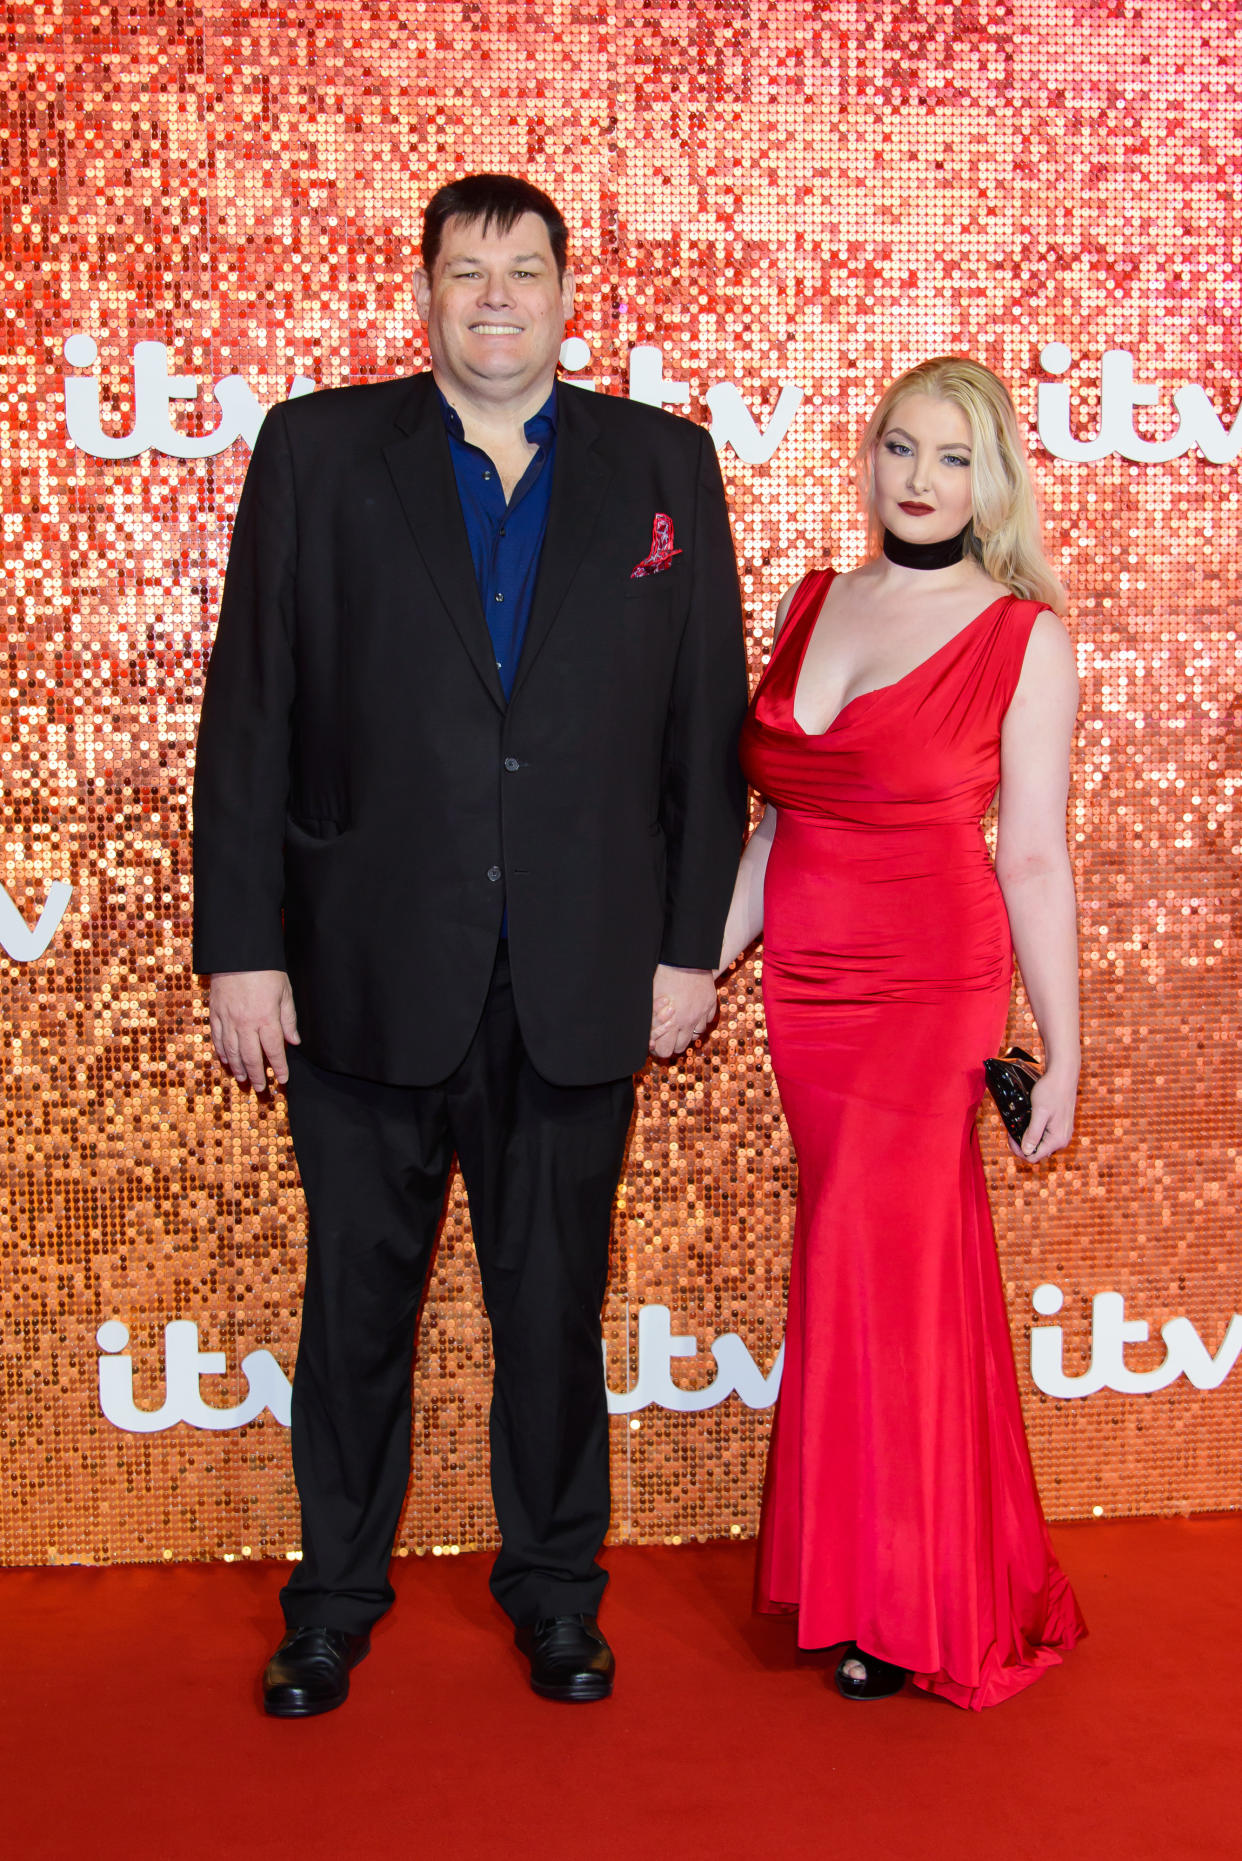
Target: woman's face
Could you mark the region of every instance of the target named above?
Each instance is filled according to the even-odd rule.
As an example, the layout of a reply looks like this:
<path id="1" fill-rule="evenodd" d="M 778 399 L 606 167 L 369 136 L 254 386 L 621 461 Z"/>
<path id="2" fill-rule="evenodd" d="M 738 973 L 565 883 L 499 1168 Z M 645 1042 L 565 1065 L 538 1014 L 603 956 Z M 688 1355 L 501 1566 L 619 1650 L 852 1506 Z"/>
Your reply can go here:
<path id="1" fill-rule="evenodd" d="M 876 510 L 883 525 L 902 540 L 915 543 L 933 543 L 953 537 L 965 527 L 972 513 L 971 428 L 964 411 L 954 402 L 920 393 L 904 394 L 894 406 L 872 456 Z"/>

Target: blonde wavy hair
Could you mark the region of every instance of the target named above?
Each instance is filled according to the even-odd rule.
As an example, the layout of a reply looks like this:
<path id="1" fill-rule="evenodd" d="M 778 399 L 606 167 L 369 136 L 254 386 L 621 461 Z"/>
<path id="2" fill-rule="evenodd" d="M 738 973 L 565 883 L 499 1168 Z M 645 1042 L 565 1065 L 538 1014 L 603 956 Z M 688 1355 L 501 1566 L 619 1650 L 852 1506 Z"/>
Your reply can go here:
<path id="1" fill-rule="evenodd" d="M 1012 399 L 1003 382 L 988 368 L 968 358 L 949 356 L 932 358 L 906 371 L 887 388 L 869 422 L 855 458 L 871 549 L 878 554 L 884 535 L 875 507 L 873 457 L 899 400 L 912 393 L 950 401 L 964 412 L 971 429 L 972 512 L 965 550 L 993 578 L 1019 597 L 1038 600 L 1059 614 L 1066 610 L 1066 593 L 1044 553 L 1038 510 Z"/>

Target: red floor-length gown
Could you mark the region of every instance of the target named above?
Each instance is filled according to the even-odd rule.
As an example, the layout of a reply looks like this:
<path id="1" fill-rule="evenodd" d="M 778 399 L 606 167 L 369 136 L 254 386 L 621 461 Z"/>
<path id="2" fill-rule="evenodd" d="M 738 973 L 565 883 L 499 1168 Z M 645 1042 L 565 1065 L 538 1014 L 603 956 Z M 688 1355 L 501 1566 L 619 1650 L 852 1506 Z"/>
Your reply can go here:
<path id="1" fill-rule="evenodd" d="M 980 826 L 999 779 L 1000 733 L 1040 603 L 1001 598 L 903 679 L 850 701 L 822 735 L 806 734 L 793 719 L 794 689 L 832 571 L 803 580 L 747 718 L 741 752 L 749 780 L 779 811 L 765 882 L 764 997 L 773 1065 L 798 1159 L 799 1187 L 783 1377 L 765 1490 L 758 1565 L 759 1607 L 799 1610 L 798 1642 L 816 1648 L 854 1639 L 865 1651 L 911 1670 L 918 1686 L 968 1708 L 991 1706 L 1027 1685 L 1086 1632 L 1071 1589 L 1053 1556 L 1027 1449 L 1005 1304 L 974 1121 L 984 1089 L 983 1058 L 997 1050 L 1006 1022 L 1013 964 L 1008 919 Z"/>

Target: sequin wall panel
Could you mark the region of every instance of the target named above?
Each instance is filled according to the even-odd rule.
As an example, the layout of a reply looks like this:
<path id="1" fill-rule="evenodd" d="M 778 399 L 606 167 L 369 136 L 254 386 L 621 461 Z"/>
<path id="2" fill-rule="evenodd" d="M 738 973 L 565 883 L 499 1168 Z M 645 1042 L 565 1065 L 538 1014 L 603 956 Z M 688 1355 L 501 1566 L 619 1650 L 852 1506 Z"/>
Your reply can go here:
<path id="1" fill-rule="evenodd" d="M 391 377 L 425 365 L 411 289 L 421 206 L 436 184 L 479 167 L 521 170 L 559 198 L 571 226 L 580 287 L 569 369 L 601 392 L 657 398 L 716 432 L 733 509 L 757 676 L 780 592 L 813 563 L 855 563 L 863 547 L 847 458 L 881 386 L 906 364 L 944 349 L 976 353 L 1012 381 L 1029 440 L 1085 685 L 1070 823 L 1082 905 L 1087 1048 L 1080 1137 L 1064 1160 L 1023 1175 L 984 1118 L 986 1152 L 1034 1453 L 1049 1511 L 1061 1518 L 1238 1505 L 1242 1391 L 1239 1346 L 1237 663 L 1239 45 L 1231 4 L 1155 4 L 541 4 L 67 5 L 8 9 L 3 173 L 5 650 L 0 965 L 8 1059 L 3 1161 L 3 1558 L 12 1561 L 295 1555 L 298 1534 L 285 1428 L 303 1256 L 303 1216 L 281 1106 L 241 1095 L 210 1060 L 203 991 L 189 973 L 188 809 L 195 721 L 235 504 L 261 409 L 292 390 Z M 615 1538 L 657 1540 L 754 1530 L 779 1341 L 796 1176 L 764 1047 L 756 961 L 727 985 L 718 1028 L 700 1052 L 646 1073 L 618 1216 L 606 1328 L 615 1435 Z M 485 1428 L 489 1354 L 462 1198 L 454 1194 L 423 1323 L 405 1554 L 489 1542 Z"/>

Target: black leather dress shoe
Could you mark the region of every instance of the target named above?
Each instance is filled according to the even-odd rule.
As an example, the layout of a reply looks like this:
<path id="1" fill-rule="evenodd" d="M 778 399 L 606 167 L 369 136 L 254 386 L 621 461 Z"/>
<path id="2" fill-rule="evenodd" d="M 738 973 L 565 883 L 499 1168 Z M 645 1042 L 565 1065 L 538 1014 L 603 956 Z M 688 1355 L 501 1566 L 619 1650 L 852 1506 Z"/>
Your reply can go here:
<path id="1" fill-rule="evenodd" d="M 267 1714 L 280 1717 L 312 1716 L 338 1708 L 348 1696 L 350 1670 L 370 1652 L 369 1634 L 357 1635 L 322 1626 L 297 1626 L 288 1631 L 266 1667 L 263 1677 L 264 1708 Z"/>
<path id="2" fill-rule="evenodd" d="M 518 1647 L 531 1659 L 530 1683 L 534 1691 L 545 1698 L 582 1703 L 607 1698 L 612 1692 L 615 1663 L 612 1651 L 599 1629 L 594 1615 L 570 1614 L 543 1619 L 517 1628 L 515 1638 Z"/>

